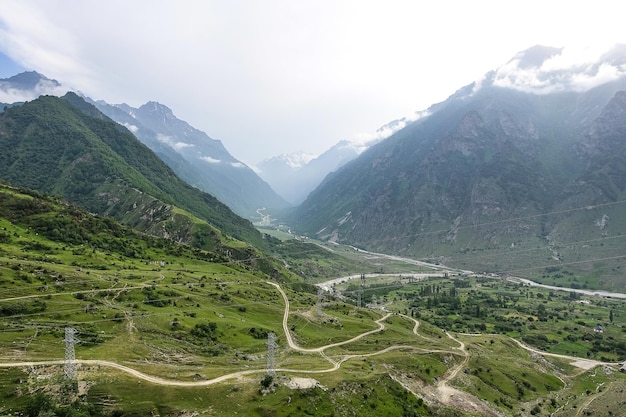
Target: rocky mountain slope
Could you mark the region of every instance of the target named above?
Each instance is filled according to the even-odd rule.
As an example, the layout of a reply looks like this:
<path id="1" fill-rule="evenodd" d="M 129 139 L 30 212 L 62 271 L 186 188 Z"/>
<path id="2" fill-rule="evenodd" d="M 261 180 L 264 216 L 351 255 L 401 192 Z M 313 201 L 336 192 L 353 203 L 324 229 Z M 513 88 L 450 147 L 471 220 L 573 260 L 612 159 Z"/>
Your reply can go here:
<path id="1" fill-rule="evenodd" d="M 535 47 L 519 54 L 503 68 L 486 75 L 483 80 L 463 88 L 444 102 L 431 106 L 428 116 L 409 125 L 328 177 L 296 211 L 291 220 L 306 234 L 374 249 L 423 257 L 445 257 L 447 262 L 499 271 L 536 265 L 536 258 L 524 257 L 504 263 L 502 257 L 487 258 L 475 256 L 476 251 L 493 253 L 512 248 L 544 247 L 548 258 L 559 262 L 584 260 L 580 253 L 566 256 L 554 247 L 559 243 L 626 234 L 626 221 L 620 201 L 625 197 L 622 163 L 624 156 L 623 116 L 621 112 L 626 80 L 619 72 L 625 56 L 620 46 L 603 57 L 599 62 L 581 69 L 547 71 L 545 66 L 559 55 L 560 49 Z M 608 83 L 601 73 L 608 65 L 616 70 Z M 599 207 L 595 210 L 581 210 L 586 207 Z M 611 218 L 609 226 L 602 219 Z M 576 82 L 585 78 L 584 85 Z"/>

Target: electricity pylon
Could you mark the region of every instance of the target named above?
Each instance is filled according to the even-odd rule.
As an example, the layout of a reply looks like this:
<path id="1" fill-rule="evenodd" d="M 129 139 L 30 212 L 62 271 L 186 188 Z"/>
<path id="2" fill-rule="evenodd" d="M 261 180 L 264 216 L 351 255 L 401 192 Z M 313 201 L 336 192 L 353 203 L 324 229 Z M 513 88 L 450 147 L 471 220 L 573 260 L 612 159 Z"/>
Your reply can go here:
<path id="1" fill-rule="evenodd" d="M 277 346 L 275 339 L 276 339 L 276 335 L 272 332 L 268 333 L 267 350 L 267 375 L 274 376 L 276 375 L 275 368 L 275 349 Z"/>
<path id="2" fill-rule="evenodd" d="M 75 337 L 77 330 L 70 327 L 65 327 L 65 351 L 64 374 L 65 378 L 72 380 L 75 380 L 77 377 L 77 373 L 75 361 L 75 352 L 74 345 L 80 341 Z"/>

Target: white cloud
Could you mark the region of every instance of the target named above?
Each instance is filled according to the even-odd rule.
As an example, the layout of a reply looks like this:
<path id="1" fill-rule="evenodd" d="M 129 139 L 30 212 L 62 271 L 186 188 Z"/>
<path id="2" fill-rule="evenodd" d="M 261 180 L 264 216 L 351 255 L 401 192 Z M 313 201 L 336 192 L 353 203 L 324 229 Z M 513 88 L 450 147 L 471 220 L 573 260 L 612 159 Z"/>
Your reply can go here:
<path id="1" fill-rule="evenodd" d="M 194 147 L 195 145 L 187 143 L 180 141 L 175 141 L 174 137 L 158 133 L 157 136 L 157 140 L 162 143 L 164 143 L 168 145 L 177 151 L 178 151 L 185 148 Z"/>
<path id="2" fill-rule="evenodd" d="M 134 134 L 136 134 L 138 131 L 139 130 L 137 126 L 129 124 L 130 123 L 124 123 L 123 125 L 130 131 Z"/>
<path id="3" fill-rule="evenodd" d="M 174 149 L 178 150 L 190 147 L 194 147 L 195 145 L 183 142 L 176 142 L 175 144 L 171 145 Z"/>
<path id="4" fill-rule="evenodd" d="M 497 0 L 425 2 L 402 0 L 387 2 L 367 0 L 356 2 L 349 0 L 296 2 L 288 0 L 245 0 L 241 2 L 194 0 L 179 1 L 121 0 L 71 2 L 71 7 L 59 7 L 64 2 L 45 0 L 2 0 L 0 10 L 0 50 L 25 68 L 35 70 L 82 91 L 85 95 L 112 103 L 126 102 L 135 107 L 154 99 L 174 109 L 181 119 L 221 140 L 238 160 L 255 162 L 271 156 L 300 150 L 320 154 L 343 138 L 352 138 L 356 132 L 370 132 L 388 121 L 446 99 L 451 94 L 506 61 L 516 52 L 537 44 L 560 46 L 598 41 L 626 42 L 626 33 L 623 29 L 623 2 L 608 0 L 593 8 L 588 2 L 531 0 L 511 4 Z M 584 79 L 572 79 L 575 84 L 586 85 L 598 79 L 588 74 Z M 530 79 L 545 89 L 540 74 L 531 74 Z M 551 65 L 568 66 L 564 59 Z M 602 69 L 603 78 L 614 75 Z M 451 28 L 464 36 L 452 36 Z"/>
<path id="5" fill-rule="evenodd" d="M 209 163 L 215 164 L 223 162 L 221 160 L 212 158 L 208 156 L 204 156 L 204 157 L 199 158 Z"/>
<path id="6" fill-rule="evenodd" d="M 64 86 L 60 86 L 50 80 L 41 80 L 32 91 L 25 91 L 20 89 L 4 88 L 0 83 L 0 102 L 5 103 L 23 102 L 33 100 L 37 98 L 41 95 L 47 95 L 62 96 L 71 90 Z"/>
<path id="7" fill-rule="evenodd" d="M 431 114 L 428 110 L 414 112 L 410 115 L 394 121 L 383 126 L 374 132 L 357 134 L 351 142 L 357 145 L 362 145 L 366 149 L 370 146 L 379 141 L 389 137 L 409 124 L 420 119 L 427 117 Z"/>
<path id="8" fill-rule="evenodd" d="M 174 142 L 172 137 L 159 133 L 157 135 L 157 139 L 158 141 L 169 145 L 172 146 Z"/>
<path id="9" fill-rule="evenodd" d="M 236 168 L 245 168 L 246 166 L 246 165 L 240 162 L 233 162 L 229 164 L 232 164 L 230 165 Z"/>
<path id="10" fill-rule="evenodd" d="M 608 62 L 598 63 L 601 53 L 597 48 L 564 48 L 562 52 L 546 60 L 539 65 L 527 66 L 521 65 L 522 57 L 516 58 L 497 69 L 495 76 L 494 85 L 501 87 L 514 89 L 535 94 L 547 94 L 555 92 L 573 91 L 582 92 L 607 82 L 615 80 L 626 75 L 626 67 L 622 65 L 614 65 Z"/>

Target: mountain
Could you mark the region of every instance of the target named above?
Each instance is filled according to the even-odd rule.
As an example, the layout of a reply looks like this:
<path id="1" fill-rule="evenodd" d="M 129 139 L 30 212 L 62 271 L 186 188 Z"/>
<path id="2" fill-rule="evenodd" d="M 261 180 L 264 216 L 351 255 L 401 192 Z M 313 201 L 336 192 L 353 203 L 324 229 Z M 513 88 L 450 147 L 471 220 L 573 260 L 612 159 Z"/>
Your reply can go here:
<path id="1" fill-rule="evenodd" d="M 354 159 L 371 146 L 388 137 L 412 122 L 426 116 L 428 112 L 416 112 L 412 115 L 391 121 L 360 141 L 354 141 L 342 140 L 317 157 L 302 152 L 288 155 L 281 155 L 269 158 L 257 164 L 260 176 L 266 181 L 284 198 L 295 205 L 302 203 L 311 191 L 315 189 L 324 179 L 328 175 Z"/>
<path id="2" fill-rule="evenodd" d="M 233 238 L 261 247 L 265 242 L 250 222 L 239 217 L 214 197 L 185 183 L 149 149 L 141 143 L 125 128 L 107 117 L 74 93 L 68 93 L 63 98 L 44 96 L 24 104 L 8 108 L 0 115 L 0 178 L 12 184 L 60 196 L 92 212 L 113 217 L 141 231 L 212 250 L 232 253 Z M 234 247 L 246 247 L 239 242 Z"/>
<path id="3" fill-rule="evenodd" d="M 226 149 L 221 141 L 210 138 L 206 133 L 194 128 L 187 123 L 177 118 L 167 106 L 156 102 L 149 102 L 136 109 L 125 104 L 110 105 L 102 101 L 91 102 L 106 115 L 131 130 L 139 139 L 156 153 L 184 180 L 190 184 L 215 196 L 240 215 L 250 219 L 258 218 L 257 209 L 264 208 L 275 210 L 285 208 L 288 204 L 265 182 L 250 168 L 233 157 Z"/>
<path id="4" fill-rule="evenodd" d="M 296 155 L 283 155 L 267 159 L 258 164 L 259 175 L 273 187 L 280 195 L 293 204 L 300 204 L 316 186 L 320 184 L 324 177 L 358 156 L 365 146 L 345 141 L 341 141 L 317 157 L 309 159 L 306 163 L 294 164 L 298 159 Z"/>
<path id="5" fill-rule="evenodd" d="M 621 105 L 626 84 L 622 64 L 626 58 L 626 47 L 618 45 L 595 62 L 566 67 L 560 60 L 563 50 L 538 46 L 518 54 L 508 63 L 477 82 L 462 88 L 448 99 L 429 108 L 426 116 L 408 125 L 326 178 L 291 217 L 292 226 L 306 234 L 372 249 L 421 257 L 435 257 L 453 265 L 466 266 L 481 270 L 501 271 L 538 267 L 537 258 L 548 259 L 557 265 L 584 261 L 579 248 L 562 248 L 563 242 L 576 242 L 626 233 L 626 217 L 619 202 L 625 198 L 623 167 L 625 153 Z M 625 244 L 616 239 L 603 242 L 603 255 L 622 253 Z M 506 250 L 514 251 L 511 256 L 496 256 Z M 535 252 L 522 253 L 523 249 L 540 248 Z M 540 268 L 525 272 L 540 275 Z"/>
<path id="6" fill-rule="evenodd" d="M 66 93 L 68 89 L 64 87 L 57 81 L 46 77 L 34 71 L 30 71 L 21 73 L 6 79 L 0 79 L 0 103 L 7 104 L 32 100 L 43 94 L 62 95 Z"/>
<path id="7" fill-rule="evenodd" d="M 256 209 L 263 208 L 274 210 L 285 208 L 288 204 L 266 183 L 251 169 L 233 157 L 219 140 L 214 140 L 203 132 L 178 119 L 167 106 L 154 102 L 149 102 L 138 108 L 134 108 L 125 104 L 111 105 L 103 101 L 95 101 L 87 97 L 82 97 L 110 118 L 126 127 L 142 142 L 152 150 L 181 178 L 190 184 L 217 197 L 239 215 L 251 219 L 259 218 Z M 56 80 L 51 80 L 36 72 L 24 72 L 6 79 L 0 79 L 0 103 L 10 104 L 33 100 L 43 94 L 61 96 L 69 90 Z"/>

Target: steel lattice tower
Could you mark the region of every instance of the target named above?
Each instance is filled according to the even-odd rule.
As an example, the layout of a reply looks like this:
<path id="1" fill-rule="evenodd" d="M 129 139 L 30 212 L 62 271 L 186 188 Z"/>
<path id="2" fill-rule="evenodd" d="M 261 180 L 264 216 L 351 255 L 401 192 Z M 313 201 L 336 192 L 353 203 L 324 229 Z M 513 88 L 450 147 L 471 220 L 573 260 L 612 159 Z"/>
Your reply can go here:
<path id="1" fill-rule="evenodd" d="M 275 339 L 276 339 L 276 335 L 272 332 L 268 333 L 267 350 L 267 375 L 274 376 L 276 375 L 275 368 L 275 349 L 277 346 Z"/>
<path id="2" fill-rule="evenodd" d="M 322 315 L 322 303 L 324 295 L 324 290 L 321 288 L 319 288 L 318 291 L 318 298 L 316 308 L 317 306 L 317 315 L 320 316 Z"/>
<path id="3" fill-rule="evenodd" d="M 65 353 L 64 372 L 64 376 L 68 379 L 73 380 L 77 378 L 77 374 L 75 360 L 75 352 L 74 345 L 80 341 L 75 337 L 77 330 L 70 327 L 65 327 Z"/>
<path id="4" fill-rule="evenodd" d="M 365 274 L 361 274 L 361 281 L 359 289 L 357 293 L 358 297 L 358 306 L 359 308 L 362 307 L 362 300 L 363 290 L 365 279 Z"/>

